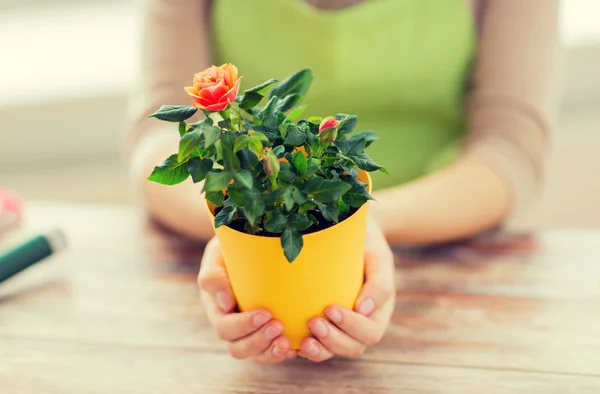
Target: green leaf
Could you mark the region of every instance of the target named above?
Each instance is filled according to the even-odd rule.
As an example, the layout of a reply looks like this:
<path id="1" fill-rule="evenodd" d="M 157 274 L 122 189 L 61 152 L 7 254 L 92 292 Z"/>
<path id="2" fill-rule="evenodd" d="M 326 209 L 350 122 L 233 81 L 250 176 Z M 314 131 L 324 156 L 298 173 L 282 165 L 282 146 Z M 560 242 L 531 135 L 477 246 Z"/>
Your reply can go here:
<path id="1" fill-rule="evenodd" d="M 216 191 L 224 189 L 228 185 L 232 178 L 232 174 L 228 172 L 221 171 L 219 172 L 215 171 L 211 171 L 207 174 L 204 186 L 203 191 Z"/>
<path id="2" fill-rule="evenodd" d="M 312 116 L 307 119 L 308 121 L 309 122 L 318 125 L 322 122 L 323 118 L 320 116 Z"/>
<path id="3" fill-rule="evenodd" d="M 213 161 L 207 158 L 201 159 L 196 157 L 189 160 L 187 167 L 188 171 L 192 177 L 194 183 L 200 182 L 205 179 L 207 173 L 211 170 L 213 165 Z"/>
<path id="4" fill-rule="evenodd" d="M 180 140 L 178 156 L 178 160 L 181 161 L 192 153 L 198 148 L 201 141 L 202 135 L 201 129 L 195 129 L 187 133 L 186 132 Z"/>
<path id="5" fill-rule="evenodd" d="M 221 206 L 223 205 L 225 196 L 221 190 L 217 191 L 210 191 L 205 193 L 205 199 L 217 206 Z"/>
<path id="6" fill-rule="evenodd" d="M 313 209 L 318 206 L 317 205 L 317 204 L 311 201 L 307 201 L 301 205 L 297 213 L 304 214 Z"/>
<path id="7" fill-rule="evenodd" d="M 350 177 L 347 176 L 343 179 L 347 179 L 349 184 L 351 185 L 351 189 L 347 193 L 343 195 L 342 200 L 347 204 L 352 207 L 356 208 L 360 207 L 367 201 L 372 199 L 366 188 L 366 184 Z"/>
<path id="8" fill-rule="evenodd" d="M 305 134 L 301 132 L 299 128 L 296 125 L 290 124 L 287 127 L 287 131 L 284 142 L 286 145 L 290 145 L 295 147 L 303 144 L 306 138 Z"/>
<path id="9" fill-rule="evenodd" d="M 265 230 L 271 233 L 278 234 L 282 233 L 287 227 L 287 217 L 278 210 L 275 210 L 269 220 L 264 222 L 264 226 Z"/>
<path id="10" fill-rule="evenodd" d="M 275 79 L 271 79 L 259 85 L 245 91 L 242 96 L 238 96 L 236 100 L 239 104 L 240 108 L 245 109 L 249 109 L 259 104 L 263 97 L 262 94 L 266 92 L 273 83 L 279 82 Z"/>
<path id="11" fill-rule="evenodd" d="M 241 170 L 234 173 L 234 180 L 242 186 L 248 189 L 252 189 L 253 187 L 253 180 L 252 176 L 249 171 L 245 170 Z"/>
<path id="12" fill-rule="evenodd" d="M 337 116 L 336 114 L 336 119 L 340 121 L 340 123 L 338 127 L 338 133 L 341 134 L 346 134 L 352 132 L 356 126 L 358 120 L 357 116 L 353 115 L 342 114 L 338 114 Z"/>
<path id="13" fill-rule="evenodd" d="M 291 166 L 290 163 L 285 162 L 281 162 L 280 165 L 279 180 L 289 184 L 289 183 L 293 182 L 296 177 L 296 174 L 291 170 Z"/>
<path id="14" fill-rule="evenodd" d="M 246 188 L 241 185 L 235 183 L 228 186 L 227 194 L 232 201 L 239 207 L 245 207 L 249 205 L 252 201 L 257 199 L 259 193 L 255 190 Z"/>
<path id="15" fill-rule="evenodd" d="M 342 165 L 341 168 L 342 170 L 353 178 L 356 178 L 358 175 L 358 171 L 356 167 L 349 165 Z"/>
<path id="16" fill-rule="evenodd" d="M 300 102 L 302 98 L 302 95 L 296 94 L 291 94 L 289 95 L 288 95 L 283 99 L 279 101 L 276 107 L 276 111 L 286 112 Z"/>
<path id="17" fill-rule="evenodd" d="M 364 152 L 360 154 L 352 158 L 352 159 L 356 164 L 359 168 L 369 172 L 375 171 L 384 168 L 373 161 L 373 159 L 366 153 Z"/>
<path id="18" fill-rule="evenodd" d="M 305 216 L 298 214 L 293 214 L 288 217 L 288 224 L 291 229 L 301 232 L 307 229 L 312 225 L 313 225 L 313 222 Z"/>
<path id="19" fill-rule="evenodd" d="M 225 146 L 224 143 L 222 148 L 223 160 L 223 166 L 225 170 L 229 172 L 233 172 L 240 169 L 240 162 L 238 158 L 235 154 L 230 146 Z"/>
<path id="20" fill-rule="evenodd" d="M 328 180 L 318 177 L 313 177 L 306 182 L 304 190 L 306 192 L 313 195 L 313 198 L 319 202 L 325 203 L 333 201 L 345 194 L 349 190 L 351 189 L 351 186 L 345 182 L 340 180 Z"/>
<path id="21" fill-rule="evenodd" d="M 268 142 L 269 140 L 266 135 L 260 132 L 256 131 L 251 131 L 250 137 L 251 137 L 258 140 Z"/>
<path id="22" fill-rule="evenodd" d="M 340 148 L 345 155 L 350 156 L 354 156 L 358 155 L 364 151 L 365 146 L 366 142 L 364 139 L 357 138 L 351 137 L 351 138 L 344 140 L 340 142 Z"/>
<path id="23" fill-rule="evenodd" d="M 262 156 L 263 152 L 263 147 L 262 143 L 260 139 L 253 136 L 248 141 L 248 148 L 253 152 L 259 157 Z"/>
<path id="24" fill-rule="evenodd" d="M 283 98 L 291 94 L 298 94 L 304 96 L 308 90 L 313 79 L 312 72 L 308 69 L 304 69 L 288 77 L 271 90 L 269 98 L 275 96 Z"/>
<path id="25" fill-rule="evenodd" d="M 269 88 L 273 84 L 278 82 L 278 80 L 273 78 L 272 78 L 252 88 L 245 91 L 246 92 L 255 92 L 261 94 L 265 93 Z"/>
<path id="26" fill-rule="evenodd" d="M 284 121 L 285 122 L 290 122 L 296 119 L 297 118 L 303 113 L 307 106 L 306 105 L 302 105 L 302 106 L 296 108 L 289 113 L 286 117 Z"/>
<path id="27" fill-rule="evenodd" d="M 283 196 L 285 207 L 287 211 L 291 211 L 293 209 L 295 201 L 294 202 L 293 192 L 293 188 L 289 187 L 291 188 L 288 188 L 284 191 Z"/>
<path id="28" fill-rule="evenodd" d="M 303 246 L 303 242 L 302 235 L 298 232 L 288 228 L 283 231 L 280 239 L 281 245 L 284 251 L 284 254 L 287 260 L 291 263 L 297 258 L 301 251 Z"/>
<path id="29" fill-rule="evenodd" d="M 211 146 L 218 140 L 221 135 L 221 131 L 218 127 L 210 126 L 201 126 L 201 129 L 205 139 L 205 142 L 204 147 L 207 148 Z"/>
<path id="30" fill-rule="evenodd" d="M 194 123 L 189 125 L 189 127 L 196 128 L 197 128 L 204 125 L 205 126 L 212 126 L 214 122 L 213 121 L 211 118 L 207 117 L 204 118 Z"/>
<path id="31" fill-rule="evenodd" d="M 285 152 L 285 147 L 281 145 L 277 145 L 279 146 L 275 146 L 272 150 L 273 153 L 279 158 L 283 157 L 283 156 Z"/>
<path id="32" fill-rule="evenodd" d="M 242 149 L 247 147 L 248 146 L 249 136 L 245 134 L 241 134 L 235 141 L 234 148 L 234 153 L 236 153 Z"/>
<path id="33" fill-rule="evenodd" d="M 190 106 L 179 106 L 163 105 L 160 109 L 148 117 L 153 117 L 164 121 L 173 122 L 179 122 L 184 121 L 190 118 L 197 112 L 197 108 Z"/>
<path id="34" fill-rule="evenodd" d="M 307 196 L 298 189 L 299 188 L 294 187 L 293 190 L 293 198 L 295 202 L 299 205 L 300 205 L 304 204 L 307 200 Z"/>
<path id="35" fill-rule="evenodd" d="M 305 153 L 301 151 L 297 151 L 299 152 L 296 152 L 292 159 L 291 163 L 294 167 L 299 175 L 304 175 L 306 172 L 308 166 L 308 162 L 304 154 Z"/>
<path id="36" fill-rule="evenodd" d="M 326 220 L 330 222 L 337 223 L 339 220 L 339 215 L 340 213 L 338 207 L 334 204 L 333 203 L 329 204 L 325 204 L 319 203 L 317 205 L 322 215 Z"/>
<path id="37" fill-rule="evenodd" d="M 248 204 L 243 208 L 246 217 L 252 226 L 253 225 L 261 220 L 265 208 L 265 204 L 256 197 Z"/>
<path id="38" fill-rule="evenodd" d="M 231 207 L 225 207 L 219 211 L 215 217 L 214 224 L 215 228 L 217 228 L 223 225 L 227 225 L 231 224 L 232 221 L 235 214 L 237 210 L 237 208 L 233 207 L 229 206 Z"/>
<path id="39" fill-rule="evenodd" d="M 361 139 L 365 141 L 365 147 L 368 147 L 373 142 L 379 139 L 379 138 L 378 134 L 373 131 L 371 131 L 367 130 L 367 131 L 360 132 L 352 135 L 350 138 L 353 139 Z"/>
<path id="40" fill-rule="evenodd" d="M 249 110 L 258 105 L 264 96 L 256 92 L 250 92 L 246 91 L 243 95 L 238 97 L 240 99 L 235 99 L 239 102 L 239 107 L 245 110 Z"/>
<path id="41" fill-rule="evenodd" d="M 261 200 L 267 205 L 271 206 L 276 204 L 284 191 L 280 188 L 270 192 L 265 193 L 261 196 Z"/>
<path id="42" fill-rule="evenodd" d="M 272 97 L 267 103 L 264 108 L 263 108 L 257 113 L 256 117 L 265 120 L 269 115 L 273 115 L 275 110 L 275 109 L 278 99 L 277 97 Z"/>
<path id="43" fill-rule="evenodd" d="M 225 119 L 218 122 L 218 126 L 222 129 L 230 130 L 231 128 L 231 121 L 230 117 Z"/>
<path id="44" fill-rule="evenodd" d="M 190 174 L 187 169 L 187 162 L 179 162 L 177 154 L 173 154 L 166 159 L 160 166 L 156 166 L 153 171 L 147 179 L 164 185 L 174 185 L 182 182 L 186 180 Z"/>
<path id="45" fill-rule="evenodd" d="M 186 121 L 182 121 L 179 123 L 178 130 L 181 138 L 182 138 L 187 131 L 188 127 L 185 122 Z"/>
<path id="46" fill-rule="evenodd" d="M 349 212 L 350 207 L 342 200 L 344 199 L 338 199 L 336 202 L 336 204 L 339 210 L 340 214 L 344 214 L 348 212 Z"/>

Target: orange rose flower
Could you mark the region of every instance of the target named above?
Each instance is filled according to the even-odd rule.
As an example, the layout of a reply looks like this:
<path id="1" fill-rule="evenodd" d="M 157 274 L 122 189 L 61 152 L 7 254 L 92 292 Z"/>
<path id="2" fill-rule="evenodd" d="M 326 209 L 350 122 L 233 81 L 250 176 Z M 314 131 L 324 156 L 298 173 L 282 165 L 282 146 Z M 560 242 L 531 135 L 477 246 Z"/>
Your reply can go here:
<path id="1" fill-rule="evenodd" d="M 241 77 L 238 79 L 238 70 L 233 64 L 225 64 L 219 67 L 213 66 L 195 75 L 193 79 L 193 86 L 185 87 L 186 92 L 191 96 L 194 107 L 207 110 L 213 112 L 217 112 L 226 108 L 230 103 L 234 101 L 238 93 Z"/>

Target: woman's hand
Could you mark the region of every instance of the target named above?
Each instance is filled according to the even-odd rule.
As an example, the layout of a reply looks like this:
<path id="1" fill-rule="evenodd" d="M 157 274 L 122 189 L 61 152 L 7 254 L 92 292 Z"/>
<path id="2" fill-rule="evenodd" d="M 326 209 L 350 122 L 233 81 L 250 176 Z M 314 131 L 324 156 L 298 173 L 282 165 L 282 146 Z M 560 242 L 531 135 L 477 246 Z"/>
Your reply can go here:
<path id="1" fill-rule="evenodd" d="M 233 311 L 236 304 L 224 264 L 219 243 L 216 238 L 212 238 L 207 245 L 202 260 L 198 280 L 201 291 L 201 296 L 209 320 L 219 337 L 228 343 L 229 353 L 234 357 L 240 359 L 251 358 L 255 361 L 262 364 L 273 364 L 296 356 L 296 352 L 290 349 L 289 339 L 281 336 L 283 329 L 282 323 L 272 319 L 270 312 L 262 308 L 239 313 Z"/>
<path id="2" fill-rule="evenodd" d="M 313 361 L 320 362 L 337 355 L 354 358 L 361 356 L 367 346 L 373 345 L 379 342 L 387 329 L 395 304 L 395 270 L 393 254 L 378 224 L 373 220 L 369 218 L 365 247 L 365 275 L 366 281 L 357 300 L 353 311 L 338 305 L 330 305 L 325 310 L 325 315 L 329 318 L 316 317 L 310 320 L 308 324 L 314 337 L 305 338 L 301 344 L 300 355 Z"/>

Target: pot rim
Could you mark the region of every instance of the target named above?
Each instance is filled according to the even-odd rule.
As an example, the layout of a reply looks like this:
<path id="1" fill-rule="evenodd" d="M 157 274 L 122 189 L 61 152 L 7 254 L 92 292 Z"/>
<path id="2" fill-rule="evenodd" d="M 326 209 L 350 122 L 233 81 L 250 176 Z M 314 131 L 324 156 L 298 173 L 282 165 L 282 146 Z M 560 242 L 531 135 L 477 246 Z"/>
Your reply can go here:
<path id="1" fill-rule="evenodd" d="M 370 202 L 371 201 L 367 201 L 358 209 L 351 215 L 342 221 L 337 223 L 332 226 L 326 228 L 312 233 L 306 234 L 302 234 L 302 237 L 310 237 L 331 230 L 340 226 L 352 218 L 356 216 L 356 214 L 367 207 Z M 372 179 L 369 173 L 361 169 L 359 172 L 358 179 L 362 181 L 366 181 L 367 185 L 367 189 L 370 195 L 372 192 Z M 214 217 L 213 210 L 217 208 L 214 204 L 203 198 L 205 202 L 205 205 L 212 223 L 213 225 L 213 230 L 217 231 L 214 225 Z M 249 234 L 232 228 L 228 226 L 224 226 L 232 231 L 242 234 L 246 236 L 259 238 L 262 239 L 278 239 L 281 237 L 270 237 L 258 235 Z"/>

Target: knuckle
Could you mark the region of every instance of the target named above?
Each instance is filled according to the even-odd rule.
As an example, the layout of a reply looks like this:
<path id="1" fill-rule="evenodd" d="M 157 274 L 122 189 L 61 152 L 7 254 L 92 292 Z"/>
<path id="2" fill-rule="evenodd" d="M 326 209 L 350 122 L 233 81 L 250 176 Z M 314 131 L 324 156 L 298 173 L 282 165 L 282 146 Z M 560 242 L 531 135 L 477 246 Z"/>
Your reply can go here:
<path id="1" fill-rule="evenodd" d="M 215 327 L 215 331 L 220 340 L 227 341 L 229 338 L 228 331 L 224 326 L 220 324 L 216 324 Z"/>
<path id="2" fill-rule="evenodd" d="M 362 356 L 363 355 L 366 348 L 366 346 L 362 345 L 358 347 L 357 347 L 351 351 L 348 357 L 353 358 L 358 358 Z"/>
<path id="3" fill-rule="evenodd" d="M 200 289 L 205 290 L 211 281 L 209 276 L 206 273 L 200 272 L 197 278 L 197 284 Z"/>
<path id="4" fill-rule="evenodd" d="M 247 357 L 244 353 L 243 349 L 231 343 L 228 346 L 228 351 L 231 356 L 236 359 L 243 359 Z"/>
<path id="5" fill-rule="evenodd" d="M 378 344 L 381 340 L 383 335 L 378 333 L 373 333 L 375 334 L 370 335 L 366 338 L 365 343 L 368 346 L 372 346 Z"/>

